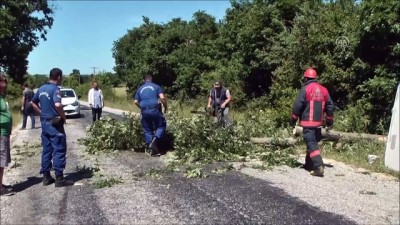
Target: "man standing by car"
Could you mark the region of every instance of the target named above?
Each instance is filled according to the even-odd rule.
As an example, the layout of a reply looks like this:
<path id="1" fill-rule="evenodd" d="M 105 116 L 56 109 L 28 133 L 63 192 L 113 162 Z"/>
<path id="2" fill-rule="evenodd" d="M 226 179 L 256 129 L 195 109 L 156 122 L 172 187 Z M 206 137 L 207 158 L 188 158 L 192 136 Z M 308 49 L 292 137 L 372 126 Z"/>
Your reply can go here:
<path id="1" fill-rule="evenodd" d="M 35 127 L 35 114 L 33 108 L 31 104 L 31 101 L 34 95 L 34 92 L 30 89 L 28 84 L 26 83 L 24 83 L 23 88 L 24 86 L 23 96 L 21 102 L 21 112 L 23 113 L 23 117 L 22 130 L 26 129 L 27 117 L 30 116 L 31 120 L 31 129 L 34 129 Z"/>
<path id="2" fill-rule="evenodd" d="M 89 90 L 88 97 L 89 104 L 92 110 L 93 122 L 100 119 L 101 118 L 102 110 L 103 106 L 104 108 L 104 98 L 101 89 L 99 89 L 97 81 L 93 81 L 92 84 L 92 88 Z"/>
<path id="3" fill-rule="evenodd" d="M 49 81 L 38 89 L 32 100 L 32 105 L 36 112 L 40 113 L 40 116 L 42 128 L 41 138 L 43 147 L 40 173 L 43 174 L 43 185 L 47 186 L 55 181 L 55 187 L 60 187 L 69 185 L 73 183 L 65 179 L 63 173 L 66 163 L 66 136 L 64 128 L 64 124 L 66 121 L 66 117 L 61 102 L 61 98 L 59 86 L 62 81 L 62 71 L 57 68 L 53 68 L 50 72 Z M 56 180 L 51 177 L 50 172 L 52 166 L 55 172 Z M 40 103 L 41 108 L 37 105 Z"/>
<path id="4" fill-rule="evenodd" d="M 325 87 L 318 83 L 317 78 L 317 73 L 313 68 L 309 68 L 304 72 L 304 77 L 306 82 L 298 94 L 293 106 L 290 122 L 291 127 L 295 127 L 297 120 L 300 119 L 300 124 L 303 128 L 303 137 L 306 143 L 307 151 L 304 168 L 311 171 L 310 174 L 314 176 L 318 176 L 322 177 L 324 174 L 324 164 L 320 152 L 321 152 L 318 143 L 321 138 L 321 127 L 323 124 L 325 112 L 326 114 L 326 125 L 328 130 L 332 129 L 333 123 L 333 117 L 334 109 L 333 102 L 328 91 Z"/>
<path id="5" fill-rule="evenodd" d="M 166 113 L 168 109 L 166 100 L 163 89 L 158 85 L 152 82 L 152 75 L 145 75 L 144 79 L 145 83 L 141 86 L 139 88 L 136 93 L 134 102 L 141 110 L 141 121 L 143 128 L 146 147 L 146 151 L 152 156 L 158 155 L 158 149 L 157 142 L 165 135 L 166 127 L 166 121 L 164 116 L 160 109 L 159 100 L 164 107 L 164 112 Z"/>

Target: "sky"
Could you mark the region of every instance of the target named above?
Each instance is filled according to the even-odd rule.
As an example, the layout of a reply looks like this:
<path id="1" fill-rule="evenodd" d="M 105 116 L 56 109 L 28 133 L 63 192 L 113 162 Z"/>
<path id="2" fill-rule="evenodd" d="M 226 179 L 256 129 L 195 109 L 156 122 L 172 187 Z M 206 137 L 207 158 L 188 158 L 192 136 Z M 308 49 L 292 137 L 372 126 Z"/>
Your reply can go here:
<path id="1" fill-rule="evenodd" d="M 187 1 L 126 1 L 94 1 L 65 0 L 54 2 L 56 9 L 53 16 L 54 22 L 46 37 L 47 41 L 40 39 L 40 43 L 30 54 L 28 58 L 28 74 L 48 74 L 51 69 L 55 67 L 62 69 L 64 74 L 71 74 L 73 69 L 78 69 L 81 74 L 90 74 L 94 72 L 93 66 L 96 73 L 100 71 L 113 72 L 113 68 L 115 64 L 112 54 L 113 43 L 127 33 L 128 30 L 143 24 L 142 16 L 148 17 L 152 22 L 163 23 L 167 23 L 173 18 L 181 17 L 184 20 L 191 20 L 194 13 L 200 10 L 205 12 L 215 17 L 217 21 L 221 19 L 225 16 L 225 12 L 230 6 L 229 0 Z"/>

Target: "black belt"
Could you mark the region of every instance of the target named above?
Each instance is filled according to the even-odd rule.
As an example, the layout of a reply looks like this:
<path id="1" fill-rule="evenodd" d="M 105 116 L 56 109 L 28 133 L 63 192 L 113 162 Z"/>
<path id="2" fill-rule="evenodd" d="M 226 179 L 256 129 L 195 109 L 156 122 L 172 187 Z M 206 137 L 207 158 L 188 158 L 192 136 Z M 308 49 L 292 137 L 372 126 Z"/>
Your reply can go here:
<path id="1" fill-rule="evenodd" d="M 141 107 L 141 110 L 146 110 L 157 109 L 160 107 L 157 105 L 155 106 L 151 106 Z"/>

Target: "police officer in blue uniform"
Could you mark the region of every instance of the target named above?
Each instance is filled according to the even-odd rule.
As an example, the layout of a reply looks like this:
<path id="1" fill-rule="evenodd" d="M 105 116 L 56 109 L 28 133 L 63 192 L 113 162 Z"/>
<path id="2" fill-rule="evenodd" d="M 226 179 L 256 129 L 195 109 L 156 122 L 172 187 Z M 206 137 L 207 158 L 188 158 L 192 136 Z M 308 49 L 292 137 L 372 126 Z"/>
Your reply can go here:
<path id="1" fill-rule="evenodd" d="M 50 71 L 49 81 L 38 89 L 32 100 L 32 106 L 40 115 L 42 130 L 41 136 L 43 149 L 42 154 L 40 174 L 43 174 L 43 185 L 46 186 L 55 182 L 55 187 L 60 187 L 70 185 L 72 182 L 65 179 L 63 173 L 66 163 L 66 136 L 64 128 L 64 125 L 66 118 L 61 102 L 61 98 L 59 86 L 62 81 L 62 70 L 55 68 Z M 55 173 L 56 179 L 52 178 L 50 171 L 53 166 Z"/>
<path id="2" fill-rule="evenodd" d="M 159 104 L 159 99 L 164 107 L 164 113 L 168 111 L 167 102 L 164 93 L 163 89 L 158 85 L 152 82 L 152 76 L 148 74 L 144 76 L 145 82 L 143 85 L 139 87 L 134 97 L 135 98 L 134 102 L 141 110 L 141 122 L 143 127 L 146 146 L 146 151 L 152 156 L 158 155 L 158 150 L 157 141 L 162 138 L 165 134 L 166 126 L 166 121 Z"/>

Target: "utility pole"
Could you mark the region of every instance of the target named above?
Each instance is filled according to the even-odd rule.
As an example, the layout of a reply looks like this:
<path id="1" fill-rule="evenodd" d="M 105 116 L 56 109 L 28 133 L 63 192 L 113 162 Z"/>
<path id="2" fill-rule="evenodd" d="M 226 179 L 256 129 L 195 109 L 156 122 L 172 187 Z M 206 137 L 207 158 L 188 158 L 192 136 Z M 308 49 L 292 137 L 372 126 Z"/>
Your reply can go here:
<path id="1" fill-rule="evenodd" d="M 98 70 L 98 67 L 89 67 L 93 69 L 93 74 L 94 76 L 97 68 Z"/>

